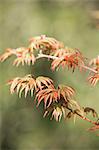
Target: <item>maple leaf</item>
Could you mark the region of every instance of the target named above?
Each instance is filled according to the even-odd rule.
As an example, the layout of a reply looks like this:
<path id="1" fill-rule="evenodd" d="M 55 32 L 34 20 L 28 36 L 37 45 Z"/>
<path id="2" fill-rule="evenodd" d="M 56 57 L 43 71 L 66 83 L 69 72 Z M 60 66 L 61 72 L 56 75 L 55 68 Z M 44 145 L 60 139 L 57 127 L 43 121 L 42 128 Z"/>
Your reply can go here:
<path id="1" fill-rule="evenodd" d="M 66 66 L 69 68 L 67 69 L 72 68 L 73 70 L 74 71 L 76 67 L 78 67 L 80 71 L 82 68 L 83 65 L 84 67 L 84 59 L 82 55 L 79 51 L 76 50 L 76 51 L 68 53 L 64 55 L 57 59 L 53 60 L 53 61 L 51 65 L 52 70 L 55 70 L 55 68 L 59 68 L 61 66 L 64 68 Z"/>
<path id="2" fill-rule="evenodd" d="M 48 54 L 58 49 L 63 47 L 63 44 L 55 39 L 50 37 L 46 37 L 45 35 L 41 35 L 41 36 L 34 37 L 30 39 L 30 45 L 29 46 L 31 50 L 39 50 L 43 52 L 41 53 L 45 53 Z"/>
<path id="3" fill-rule="evenodd" d="M 10 87 L 10 91 L 12 95 L 16 90 L 18 94 L 19 92 L 19 96 L 20 98 L 23 91 L 25 92 L 25 98 L 30 90 L 31 94 L 32 97 L 35 90 L 35 92 L 36 92 L 40 90 L 45 87 L 49 86 L 49 85 L 53 84 L 53 82 L 50 78 L 41 76 L 36 78 L 37 79 L 33 78 L 33 76 L 29 74 L 29 75 L 24 76 L 26 77 L 23 77 L 19 78 L 21 77 L 13 78 L 15 79 L 9 81 L 8 84 L 12 85 Z"/>
<path id="4" fill-rule="evenodd" d="M 51 114 L 51 118 L 50 118 L 52 121 L 53 117 L 56 121 L 60 121 L 62 117 L 62 115 L 65 119 L 66 115 L 65 107 L 64 107 L 60 105 L 60 107 L 57 103 L 55 104 L 53 106 L 53 104 L 49 107 L 45 109 L 45 111 L 43 117 L 45 117 Z"/>
<path id="5" fill-rule="evenodd" d="M 67 55 L 68 54 L 75 52 L 75 49 L 70 48 L 66 47 L 64 49 L 64 47 L 60 49 L 58 49 L 55 51 L 53 51 L 52 55 L 53 53 L 53 56 L 57 57 L 61 58 L 59 57 L 63 57 Z"/>
<path id="6" fill-rule="evenodd" d="M 56 121 L 60 121 L 64 112 L 63 108 L 64 109 L 63 107 L 58 107 L 58 105 L 55 109 L 54 107 L 54 111 L 53 109 L 51 120 L 53 117 Z"/>
<path id="7" fill-rule="evenodd" d="M 67 98 L 71 98 L 75 93 L 75 91 L 72 87 L 64 85 L 59 85 L 58 88 L 58 95 L 60 99 L 61 97 L 62 96 L 67 102 Z"/>
<path id="8" fill-rule="evenodd" d="M 91 112 L 93 116 L 93 117 L 97 117 L 98 119 L 98 114 L 97 113 L 94 109 L 89 107 L 85 107 L 84 110 L 85 113 L 87 114 Z"/>
<path id="9" fill-rule="evenodd" d="M 44 102 L 44 106 L 45 108 L 50 106 L 52 103 L 57 102 L 64 103 L 62 102 L 66 103 L 70 97 L 74 95 L 75 92 L 73 88 L 68 86 L 59 85 L 57 90 L 53 85 L 49 86 L 48 87 L 41 90 L 37 93 L 36 98 L 38 103 L 37 104 L 38 107 L 42 100 Z"/>
<path id="10" fill-rule="evenodd" d="M 95 86 L 98 82 L 99 80 L 99 73 L 96 73 L 92 74 L 92 75 L 88 77 L 88 81 L 92 84 L 91 85 Z"/>
<path id="11" fill-rule="evenodd" d="M 40 89 L 47 87 L 52 84 L 53 84 L 53 82 L 50 78 L 41 76 L 40 76 L 36 78 L 36 88 L 37 90 Z"/>
<path id="12" fill-rule="evenodd" d="M 16 90 L 18 94 L 19 92 L 19 96 L 20 98 L 23 91 L 25 92 L 25 98 L 30 90 L 32 96 L 33 94 L 33 93 L 36 88 L 36 82 L 34 78 L 30 75 L 26 75 L 26 76 L 22 78 L 18 77 L 13 79 L 14 80 L 9 81 L 8 84 L 12 85 L 10 87 L 10 91 L 12 95 Z"/>
<path id="13" fill-rule="evenodd" d="M 29 50 L 31 49 L 27 48 L 21 47 L 23 48 L 17 48 L 16 50 L 16 54 L 17 58 L 14 60 L 13 65 L 19 66 L 19 64 L 25 65 L 24 64 L 30 65 L 32 63 L 33 65 L 35 61 L 35 57 L 34 54 Z"/>
<path id="14" fill-rule="evenodd" d="M 47 88 L 42 90 L 41 90 L 37 93 L 36 98 L 38 103 L 37 104 L 38 107 L 42 100 L 44 102 L 44 106 L 45 108 L 50 106 L 53 102 L 57 102 L 58 100 L 58 93 L 54 86 L 52 85 Z"/>
<path id="15" fill-rule="evenodd" d="M 5 53 L 0 56 L 0 61 L 3 62 L 4 61 L 9 57 L 14 54 L 14 53 L 13 49 L 9 48 L 7 49 L 6 49 Z"/>
<path id="16" fill-rule="evenodd" d="M 92 65 L 99 66 L 99 56 L 98 56 L 95 58 L 91 59 L 91 62 L 90 60 L 89 65 Z"/>
<path id="17" fill-rule="evenodd" d="M 18 57 L 14 60 L 13 65 L 16 65 L 18 68 L 19 64 L 25 65 L 24 64 L 30 65 L 31 63 L 34 64 L 35 60 L 35 56 L 33 54 L 25 53 L 25 55 L 23 55 L 20 57 Z"/>
<path id="18" fill-rule="evenodd" d="M 91 71 L 90 72 L 88 79 L 88 80 L 91 84 L 92 85 L 94 86 L 98 83 L 99 79 L 99 55 L 98 57 L 91 60 L 89 64 L 91 67 L 92 65 L 92 68 L 98 73 L 95 73 Z"/>
<path id="19" fill-rule="evenodd" d="M 5 53 L 0 56 L 0 61 L 2 62 L 6 60 L 6 59 L 12 55 L 15 55 L 16 57 L 16 58 L 13 63 L 13 65 L 19 66 L 19 64 L 25 65 L 24 64 L 26 63 L 28 65 L 32 64 L 30 63 L 34 64 L 35 60 L 35 56 L 34 55 L 30 50 L 29 48 L 21 47 L 20 48 L 12 49 L 7 49 Z"/>

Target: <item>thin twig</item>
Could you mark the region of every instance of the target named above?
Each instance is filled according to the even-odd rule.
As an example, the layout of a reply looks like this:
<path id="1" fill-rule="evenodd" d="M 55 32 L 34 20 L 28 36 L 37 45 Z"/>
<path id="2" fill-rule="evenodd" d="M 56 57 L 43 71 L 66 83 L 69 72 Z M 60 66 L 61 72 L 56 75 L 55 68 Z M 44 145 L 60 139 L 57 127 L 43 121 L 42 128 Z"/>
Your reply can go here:
<path id="1" fill-rule="evenodd" d="M 83 69 L 89 70 L 95 73 L 97 73 L 97 71 L 87 66 L 83 65 L 79 65 L 79 66 L 85 68 Z"/>
<path id="2" fill-rule="evenodd" d="M 65 58 L 63 57 L 59 57 L 61 58 L 54 56 L 42 54 L 38 54 L 38 57 L 37 55 L 36 60 L 42 58 L 54 59 L 52 60 L 57 59 L 61 59 L 61 60 Z M 79 67 L 81 67 L 87 70 L 91 71 L 95 73 L 97 73 L 97 71 L 87 66 L 83 65 L 79 65 Z M 67 54 L 68 56 L 68 53 Z"/>
<path id="3" fill-rule="evenodd" d="M 86 121 L 95 125 L 98 125 L 97 122 L 93 121 L 86 117 L 81 115 L 75 111 L 73 112 L 71 108 L 67 107 L 66 108 L 72 112 L 73 113 L 74 113 L 82 119 Z"/>
<path id="4" fill-rule="evenodd" d="M 81 115 L 76 112 L 77 115 L 84 120 L 95 125 L 97 125 L 97 122 L 93 121 L 88 118 Z"/>
<path id="5" fill-rule="evenodd" d="M 40 59 L 40 58 L 48 58 L 48 59 L 53 59 L 54 60 L 54 59 L 60 59 L 59 57 L 56 57 L 57 56 L 45 55 L 45 54 L 38 54 L 38 56 L 36 57 L 36 59 Z M 62 58 L 61 59 L 62 59 Z"/>

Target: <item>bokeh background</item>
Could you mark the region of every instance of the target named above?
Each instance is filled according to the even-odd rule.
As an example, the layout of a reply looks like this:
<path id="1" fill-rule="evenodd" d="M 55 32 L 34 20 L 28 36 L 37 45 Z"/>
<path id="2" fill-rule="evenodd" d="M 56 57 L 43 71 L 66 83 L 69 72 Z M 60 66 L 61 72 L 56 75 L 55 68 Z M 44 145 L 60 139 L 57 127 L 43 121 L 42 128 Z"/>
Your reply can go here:
<path id="1" fill-rule="evenodd" d="M 12 66 L 12 58 L 4 63 L 0 64 L 0 140 L 1 150 L 67 150 L 99 150 L 99 137 L 97 137 L 95 133 L 89 132 L 87 130 L 91 125 L 79 119 L 76 120 L 76 124 L 73 123 L 73 120 L 65 121 L 63 120 L 59 123 L 52 121 L 48 118 L 42 118 L 42 106 L 37 110 L 33 104 L 33 99 L 29 97 L 25 99 L 24 97 L 19 99 L 17 95 L 10 95 L 9 89 L 6 85 L 6 81 L 14 77 L 19 76 L 23 76 L 27 74 L 32 73 L 36 75 L 45 75 L 50 77 L 55 80 L 56 83 L 61 83 L 70 85 L 74 87 L 77 91 L 76 100 L 83 106 L 89 106 L 95 108 L 99 113 L 99 85 L 93 88 L 86 82 L 86 78 L 89 73 L 80 73 L 76 70 L 72 75 L 71 71 L 63 70 L 56 72 L 51 72 L 49 68 L 49 63 L 45 60 L 40 61 L 33 66 L 29 67 L 21 67 L 21 66 L 17 68 Z M 22 46 L 27 46 L 29 38 L 43 34 L 53 37 L 59 40 L 64 42 L 66 46 L 74 48 L 79 48 L 86 57 L 91 58 L 96 57 L 99 53 L 99 0 L 0 0 L 0 53 L 4 52 L 7 47 L 16 48 Z"/>

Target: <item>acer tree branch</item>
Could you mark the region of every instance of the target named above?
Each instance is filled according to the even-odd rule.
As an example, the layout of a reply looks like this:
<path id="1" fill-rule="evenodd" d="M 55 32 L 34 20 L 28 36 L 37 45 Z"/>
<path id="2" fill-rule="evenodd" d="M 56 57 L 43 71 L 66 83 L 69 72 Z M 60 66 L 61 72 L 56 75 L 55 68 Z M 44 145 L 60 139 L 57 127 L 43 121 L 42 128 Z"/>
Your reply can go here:
<path id="1" fill-rule="evenodd" d="M 38 57 L 37 55 L 36 60 L 42 58 L 46 58 L 54 60 L 56 59 L 60 59 L 61 60 L 65 58 L 63 57 L 60 58 L 55 56 L 43 54 L 38 54 Z M 81 67 L 85 69 L 93 72 L 93 73 L 97 73 L 97 71 L 96 70 L 84 65 L 79 65 L 79 67 Z M 67 54 L 68 56 L 68 53 Z"/>
<path id="2" fill-rule="evenodd" d="M 95 127 L 91 129 L 99 129 L 99 124 L 97 120 L 99 119 L 97 113 L 93 108 L 87 107 L 81 107 L 75 99 L 74 97 L 75 93 L 75 89 L 73 87 L 66 85 L 59 84 L 56 88 L 53 81 L 53 80 L 48 77 L 42 76 L 38 76 L 37 78 L 30 74 L 23 77 L 16 77 L 8 82 L 10 86 L 10 93 L 12 94 L 16 92 L 19 96 L 19 98 L 21 97 L 23 92 L 24 97 L 26 98 L 29 93 L 31 97 L 34 97 L 36 104 L 37 108 L 39 106 L 42 101 L 44 105 L 43 109 L 45 110 L 44 116 L 51 115 L 51 118 L 53 118 L 57 121 L 60 121 L 61 118 L 70 118 L 74 115 L 78 116 L 82 119 L 88 122 L 89 122 L 95 126 Z M 79 49 L 74 49 L 66 47 L 63 43 L 51 37 L 47 37 L 44 35 L 40 35 L 42 36 L 33 37 L 30 41 L 28 47 L 21 47 L 14 49 L 9 48 L 1 55 L 0 56 L 0 61 L 3 62 L 10 57 L 14 55 L 16 57 L 13 63 L 13 65 L 17 66 L 22 65 L 26 65 L 30 66 L 31 65 L 35 65 L 35 61 L 42 58 L 47 58 L 48 60 L 52 60 L 51 63 L 51 69 L 54 70 L 58 69 L 60 67 L 65 68 L 63 67 L 68 67 L 68 69 L 70 69 L 74 72 L 76 68 L 80 71 L 83 69 L 83 70 L 87 70 L 90 72 L 88 77 L 87 79 L 91 85 L 95 86 L 99 81 L 99 56 L 95 58 L 93 58 L 90 62 L 86 63 L 86 59 L 80 51 Z M 95 117 L 96 121 L 93 121 L 88 118 L 87 119 L 87 114 L 90 113 L 91 111 L 92 116 Z"/>

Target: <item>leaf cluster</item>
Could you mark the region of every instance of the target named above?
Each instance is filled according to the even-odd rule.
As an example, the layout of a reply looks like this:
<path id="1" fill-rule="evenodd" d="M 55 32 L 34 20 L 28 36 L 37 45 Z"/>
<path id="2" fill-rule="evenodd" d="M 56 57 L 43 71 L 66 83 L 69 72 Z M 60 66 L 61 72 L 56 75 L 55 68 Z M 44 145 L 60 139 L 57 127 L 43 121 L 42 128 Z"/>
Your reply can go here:
<path id="1" fill-rule="evenodd" d="M 12 94 L 16 92 L 19 96 L 20 97 L 22 96 L 22 92 L 25 97 L 25 99 L 29 93 L 35 100 L 37 108 L 40 104 L 42 102 L 44 106 L 43 108 L 44 110 L 44 117 L 50 115 L 52 120 L 53 118 L 57 121 L 60 121 L 63 115 L 64 120 L 73 117 L 75 122 L 76 115 L 77 116 L 84 120 L 85 120 L 95 125 L 95 127 L 92 127 L 91 130 L 99 129 L 99 124 L 97 121 L 93 121 L 88 118 L 87 115 L 91 112 L 92 116 L 98 119 L 98 115 L 96 111 L 92 108 L 88 107 L 81 107 L 74 97 L 75 95 L 75 90 L 73 87 L 66 85 L 62 85 L 60 84 L 56 87 L 55 88 L 53 80 L 48 77 L 40 76 L 36 78 L 32 75 L 29 74 L 24 77 L 16 77 L 8 82 L 10 86 L 10 93 Z M 22 47 L 14 49 L 9 48 L 1 55 L 0 56 L 0 61 L 3 62 L 8 58 L 14 54 L 15 58 L 12 65 L 19 66 L 20 64 L 25 65 L 34 65 L 37 60 L 41 58 L 47 58 L 48 60 L 52 59 L 51 65 L 51 69 L 54 70 L 59 69 L 61 66 L 62 68 L 66 67 L 74 72 L 77 67 L 79 71 L 85 70 L 89 71 L 89 75 L 88 80 L 94 87 L 99 81 L 99 56 L 87 62 L 88 61 L 78 49 L 74 49 L 66 47 L 63 43 L 51 37 L 47 37 L 44 35 L 40 35 L 42 36 L 37 36 L 30 39 L 29 41 L 29 45 L 26 47 Z"/>

